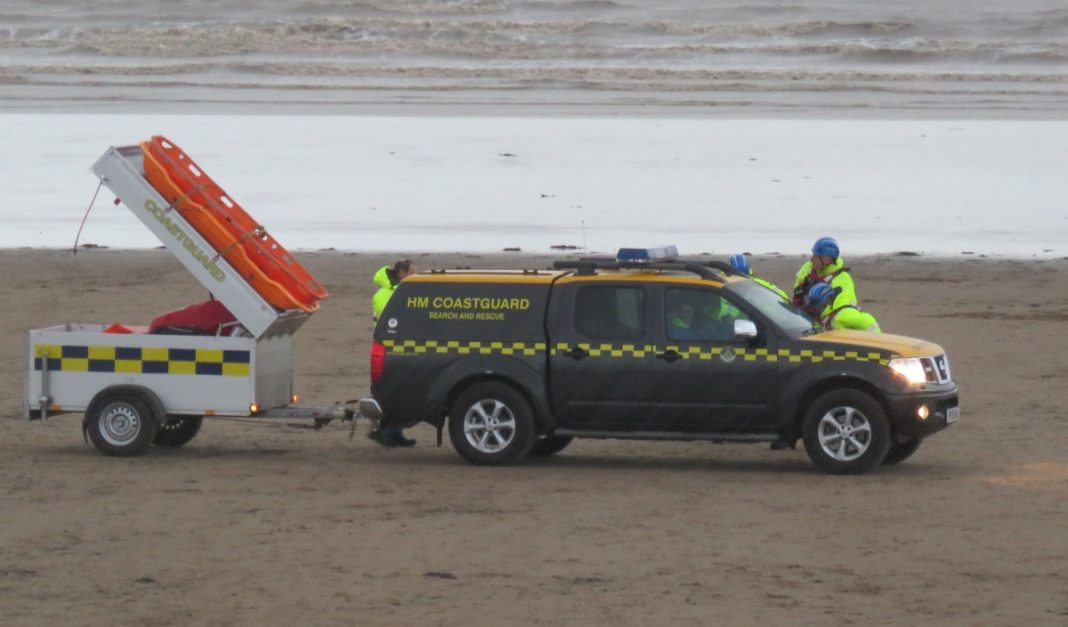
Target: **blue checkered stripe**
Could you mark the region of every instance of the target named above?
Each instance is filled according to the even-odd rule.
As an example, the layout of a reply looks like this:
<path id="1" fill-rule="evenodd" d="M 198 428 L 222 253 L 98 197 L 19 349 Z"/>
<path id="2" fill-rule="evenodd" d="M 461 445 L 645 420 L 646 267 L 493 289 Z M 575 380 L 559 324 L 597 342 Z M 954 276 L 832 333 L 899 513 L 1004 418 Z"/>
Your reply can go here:
<path id="1" fill-rule="evenodd" d="M 34 370 L 41 371 L 46 360 L 48 371 L 65 372 L 230 376 L 249 376 L 251 352 L 242 350 L 99 346 L 81 345 L 35 345 L 34 350 Z"/>

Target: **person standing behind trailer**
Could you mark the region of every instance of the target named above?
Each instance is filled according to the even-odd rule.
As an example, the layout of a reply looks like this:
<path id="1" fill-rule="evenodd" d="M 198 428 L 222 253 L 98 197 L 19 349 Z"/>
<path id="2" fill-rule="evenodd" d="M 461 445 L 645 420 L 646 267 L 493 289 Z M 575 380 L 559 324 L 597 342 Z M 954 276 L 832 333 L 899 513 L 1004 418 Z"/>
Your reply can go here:
<path id="1" fill-rule="evenodd" d="M 737 254 L 731 256 L 728 261 L 730 266 L 734 269 L 746 275 L 752 280 L 772 291 L 779 295 L 784 300 L 789 300 L 786 292 L 771 282 L 759 277 L 755 275 L 752 268 L 744 254 Z"/>
<path id="2" fill-rule="evenodd" d="M 373 319 L 376 324 L 399 283 L 406 277 L 417 272 L 414 261 L 406 258 L 396 261 L 393 266 L 383 266 L 374 275 L 373 282 L 380 287 L 373 296 L 372 303 Z M 416 440 L 405 437 L 402 429 L 391 427 L 376 426 L 367 436 L 383 446 L 393 446 L 410 447 L 416 444 Z"/>

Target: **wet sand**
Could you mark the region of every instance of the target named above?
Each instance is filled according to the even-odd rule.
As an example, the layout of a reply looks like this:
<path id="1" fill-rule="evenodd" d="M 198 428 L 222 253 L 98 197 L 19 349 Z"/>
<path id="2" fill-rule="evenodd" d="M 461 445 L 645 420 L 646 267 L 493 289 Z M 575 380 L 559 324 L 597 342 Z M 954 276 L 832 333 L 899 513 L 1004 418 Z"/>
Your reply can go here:
<path id="1" fill-rule="evenodd" d="M 5 391 L 0 407 L 0 617 L 8 625 L 453 624 L 1064 624 L 1068 619 L 1068 426 L 1063 395 L 1068 373 L 1068 261 L 873 257 L 850 259 L 863 305 L 877 315 L 885 331 L 931 339 L 947 348 L 961 392 L 962 421 L 924 443 L 913 459 L 862 477 L 834 477 L 817 472 L 802 451 L 773 451 L 753 445 L 579 441 L 556 457 L 502 469 L 468 466 L 425 425 L 409 431 L 420 443 L 408 450 L 383 449 L 338 423 L 319 431 L 301 427 L 209 421 L 190 445 L 130 459 L 110 459 L 83 443 L 77 415 L 58 416 L 44 424 L 21 421 L 24 331 L 65 322 L 146 324 L 156 314 L 204 299 L 204 292 L 166 251 L 3 251 L 0 381 Z M 321 252 L 301 257 L 333 295 L 295 337 L 295 388 L 309 404 L 349 399 L 367 393 L 372 271 L 395 256 Z M 422 267 L 546 267 L 550 258 L 513 255 L 415 254 Z M 759 274 L 785 285 L 803 258 L 797 255 L 754 259 Z"/>

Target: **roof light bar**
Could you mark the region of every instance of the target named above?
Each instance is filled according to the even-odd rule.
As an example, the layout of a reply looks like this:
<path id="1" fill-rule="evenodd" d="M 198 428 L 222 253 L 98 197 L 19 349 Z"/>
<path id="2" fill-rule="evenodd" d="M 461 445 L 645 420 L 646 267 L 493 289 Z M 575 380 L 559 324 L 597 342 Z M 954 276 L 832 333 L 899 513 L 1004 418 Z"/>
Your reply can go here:
<path id="1" fill-rule="evenodd" d="M 616 260 L 619 263 L 645 263 L 669 261 L 679 257 L 677 246 L 672 245 L 647 248 L 620 248 L 617 253 Z"/>

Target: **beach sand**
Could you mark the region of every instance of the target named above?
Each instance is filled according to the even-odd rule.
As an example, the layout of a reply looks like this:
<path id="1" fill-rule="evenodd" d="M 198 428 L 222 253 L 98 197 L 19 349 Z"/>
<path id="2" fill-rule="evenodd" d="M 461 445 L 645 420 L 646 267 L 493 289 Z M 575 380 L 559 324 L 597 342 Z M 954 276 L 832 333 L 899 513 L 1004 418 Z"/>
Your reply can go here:
<path id="1" fill-rule="evenodd" d="M 454 624 L 1064 624 L 1068 619 L 1068 425 L 1062 393 L 1068 384 L 1068 261 L 869 257 L 850 259 L 861 300 L 887 331 L 929 339 L 946 347 L 961 391 L 962 421 L 930 439 L 910 461 L 857 478 L 818 473 L 802 451 L 773 451 L 753 445 L 579 441 L 554 458 L 503 468 L 479 468 L 467 464 L 425 424 L 408 432 L 420 442 L 410 450 L 384 449 L 364 438 L 365 422 L 350 442 L 348 423 L 322 429 L 208 421 L 192 444 L 177 450 L 152 450 L 137 459 L 110 459 L 82 442 L 80 415 L 58 416 L 42 424 L 21 421 L 24 332 L 64 322 L 146 324 L 154 315 L 204 299 L 205 293 L 166 251 L 19 251 L 2 251 L 0 339 L 0 477 L 0 621 L 7 625 Z M 396 254 L 304 253 L 301 258 L 333 295 L 295 336 L 295 387 L 309 405 L 351 399 L 368 392 L 371 272 Z M 547 267 L 548 256 L 407 253 L 425 270 L 434 267 Z M 785 285 L 803 258 L 795 255 L 753 259 L 759 274 Z"/>

